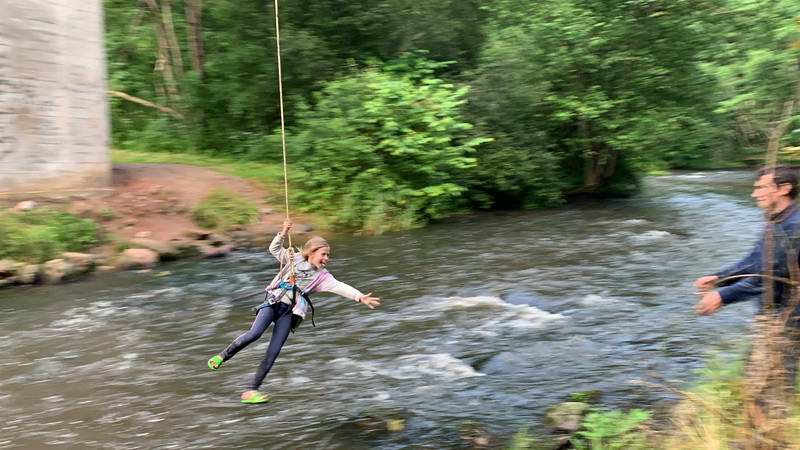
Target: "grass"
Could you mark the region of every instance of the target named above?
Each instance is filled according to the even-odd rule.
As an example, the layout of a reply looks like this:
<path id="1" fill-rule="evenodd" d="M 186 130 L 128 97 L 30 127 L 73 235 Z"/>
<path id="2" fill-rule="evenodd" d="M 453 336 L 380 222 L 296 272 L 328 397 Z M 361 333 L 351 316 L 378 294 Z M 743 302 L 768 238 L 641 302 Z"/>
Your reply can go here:
<path id="1" fill-rule="evenodd" d="M 69 251 L 83 251 L 99 243 L 98 234 L 98 228 L 94 221 L 81 218 L 65 212 L 48 208 L 38 208 L 28 212 L 7 211 L 0 213 L 0 259 L 7 258 L 32 263 L 39 263 L 59 257 L 61 253 Z"/>
<path id="2" fill-rule="evenodd" d="M 257 205 L 251 201 L 235 193 L 222 189 L 215 189 L 192 210 L 192 219 L 199 225 L 205 228 L 223 231 L 228 231 L 242 225 L 250 224 L 257 220 L 259 213 Z"/>

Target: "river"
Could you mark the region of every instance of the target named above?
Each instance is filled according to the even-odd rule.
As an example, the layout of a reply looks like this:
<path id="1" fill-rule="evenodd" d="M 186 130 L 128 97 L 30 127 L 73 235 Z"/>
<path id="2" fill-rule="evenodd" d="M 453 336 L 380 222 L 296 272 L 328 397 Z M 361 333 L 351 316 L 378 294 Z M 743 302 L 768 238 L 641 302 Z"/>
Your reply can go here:
<path id="1" fill-rule="evenodd" d="M 222 260 L 172 262 L 153 271 L 108 274 L 71 284 L 0 291 L 0 349 L 4 349 L 0 374 L 0 448 L 214 448 L 335 449 L 464 448 L 459 430 L 470 422 L 496 436 L 509 436 L 525 426 L 537 426 L 546 407 L 577 391 L 600 390 L 602 407 L 656 407 L 675 401 L 670 392 L 636 383 L 665 379 L 680 386 L 690 385 L 710 354 L 734 352 L 745 336 L 753 305 L 736 303 L 712 317 L 695 316 L 692 280 L 744 256 L 759 233 L 761 215 L 749 197 L 751 174 L 743 172 L 689 172 L 647 179 L 643 193 L 635 198 L 575 203 L 559 209 L 530 212 L 497 212 L 466 216 L 418 230 L 373 237 L 333 237 L 330 270 L 339 279 L 382 297 L 383 307 L 372 311 L 349 300 L 322 295 L 315 297 L 317 328 L 308 321 L 290 338 L 264 387 L 274 398 L 266 405 L 241 405 L 237 400 L 267 347 L 267 335 L 213 373 L 205 362 L 250 325 L 254 300 L 233 302 L 231 298 L 257 289 L 273 276 L 277 263 L 265 252 L 241 252 Z M 369 421 L 403 418 L 403 431 L 375 431 Z"/>

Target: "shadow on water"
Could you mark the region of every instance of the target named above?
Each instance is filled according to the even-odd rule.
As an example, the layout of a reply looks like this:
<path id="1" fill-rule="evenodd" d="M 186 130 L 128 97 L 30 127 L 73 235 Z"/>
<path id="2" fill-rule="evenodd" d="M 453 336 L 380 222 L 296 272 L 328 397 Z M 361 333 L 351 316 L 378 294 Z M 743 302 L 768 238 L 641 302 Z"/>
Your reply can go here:
<path id="1" fill-rule="evenodd" d="M 430 448 L 460 448 L 459 429 L 464 422 L 476 422 L 503 436 L 539 421 L 545 407 L 575 391 L 601 390 L 607 407 L 652 406 L 671 400 L 670 394 L 631 383 L 654 374 L 687 384 L 710 351 L 730 350 L 747 328 L 750 306 L 737 304 L 708 319 L 694 316 L 691 280 L 741 256 L 757 234 L 761 216 L 748 200 L 749 173 L 709 172 L 650 178 L 641 196 L 598 203 L 581 202 L 559 210 L 479 214 L 420 230 L 375 237 L 334 239 L 331 270 L 339 279 L 381 295 L 385 305 L 374 312 L 343 299 L 321 296 L 317 299 L 317 329 L 305 324 L 289 340 L 266 384 L 274 399 L 266 406 L 242 406 L 236 401 L 266 348 L 266 338 L 239 354 L 218 372 L 207 371 L 205 361 L 250 325 L 254 300 L 231 303 L 230 299 L 266 283 L 277 266 L 263 253 L 240 253 L 226 260 L 176 263 L 163 268 L 172 274 L 161 278 L 157 272 L 113 274 L 74 284 L 0 292 L 0 344 L 6 351 L 0 379 L 0 405 L 5 425 L 0 448 L 39 448 L 50 444 L 83 448 L 403 448 L 411 445 Z M 403 423 L 403 431 L 386 432 L 386 419 Z"/>

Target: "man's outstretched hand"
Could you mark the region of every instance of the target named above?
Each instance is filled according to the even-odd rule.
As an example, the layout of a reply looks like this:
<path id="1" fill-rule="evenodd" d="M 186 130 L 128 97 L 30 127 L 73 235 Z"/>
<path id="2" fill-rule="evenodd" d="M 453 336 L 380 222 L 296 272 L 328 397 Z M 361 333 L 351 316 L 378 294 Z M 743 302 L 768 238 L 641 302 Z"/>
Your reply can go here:
<path id="1" fill-rule="evenodd" d="M 695 311 L 700 315 L 708 315 L 712 314 L 721 308 L 723 304 L 720 294 L 716 291 L 710 291 L 703 294 L 701 298 L 695 307 Z"/>

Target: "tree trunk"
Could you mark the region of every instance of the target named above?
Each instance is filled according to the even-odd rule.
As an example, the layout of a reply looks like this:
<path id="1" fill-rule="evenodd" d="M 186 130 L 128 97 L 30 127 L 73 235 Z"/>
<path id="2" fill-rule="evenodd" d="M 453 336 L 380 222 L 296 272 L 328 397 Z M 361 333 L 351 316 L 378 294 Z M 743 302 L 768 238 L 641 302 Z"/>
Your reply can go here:
<path id="1" fill-rule="evenodd" d="M 186 0 L 185 7 L 185 11 L 188 28 L 188 33 L 187 37 L 191 56 L 192 68 L 202 82 L 204 79 L 204 73 L 203 69 L 204 63 L 204 49 L 202 33 L 202 0 Z"/>
<path id="2" fill-rule="evenodd" d="M 580 134 L 585 138 L 588 143 L 588 151 L 584 158 L 584 178 L 583 189 L 589 191 L 594 191 L 601 186 L 603 182 L 612 177 L 615 173 L 618 156 L 618 151 L 603 143 L 596 142 L 593 137 L 591 124 L 583 120 L 578 123 Z"/>
<path id="3" fill-rule="evenodd" d="M 161 12 L 156 0 L 144 0 L 150 10 L 153 17 L 153 24 L 158 45 L 156 62 L 154 66 L 154 71 L 160 73 L 164 79 L 165 93 L 167 98 L 173 102 L 177 102 L 178 96 L 178 92 L 177 85 L 170 59 L 170 54 L 168 41 L 161 17 Z M 156 90 L 161 92 L 160 83 L 156 82 Z"/>
<path id="4" fill-rule="evenodd" d="M 750 450 L 770 450 L 786 448 L 787 444 L 785 431 L 791 426 L 788 422 L 796 380 L 794 379 L 795 371 L 790 372 L 791 379 L 787 379 L 787 361 L 791 361 L 793 346 L 797 345 L 795 324 L 786 325 L 793 317 L 793 311 L 800 301 L 796 287 L 792 286 L 782 315 L 773 314 L 775 306 L 774 282 L 765 277 L 763 296 L 764 314 L 755 321 L 751 352 L 747 365 L 743 389 L 746 426 L 749 434 L 744 446 Z M 787 129 L 791 118 L 800 100 L 800 60 L 796 69 L 796 83 L 792 98 L 784 102 L 780 118 L 775 122 L 767 133 L 769 138 L 766 162 L 768 167 L 775 167 L 781 140 Z M 769 278 L 773 273 L 773 251 L 775 243 L 772 226 L 768 226 L 764 241 L 764 272 Z M 787 260 L 791 280 L 795 283 L 800 282 L 797 254 L 786 248 Z"/>
<path id="5" fill-rule="evenodd" d="M 161 0 L 161 19 L 163 24 L 165 35 L 167 39 L 169 50 L 175 70 L 176 79 L 182 79 L 183 69 L 182 53 L 174 30 L 174 26 L 172 17 L 171 0 Z"/>
<path id="6" fill-rule="evenodd" d="M 587 152 L 584 156 L 584 176 L 583 189 L 591 191 L 595 190 L 599 184 L 598 161 L 596 150 L 592 140 L 591 126 L 586 120 L 580 119 L 578 126 L 581 135 L 586 142 L 587 148 Z"/>

